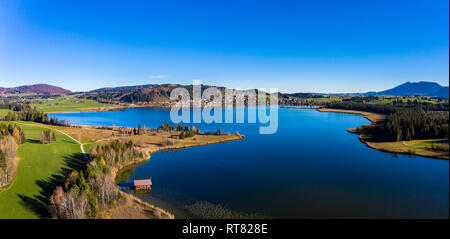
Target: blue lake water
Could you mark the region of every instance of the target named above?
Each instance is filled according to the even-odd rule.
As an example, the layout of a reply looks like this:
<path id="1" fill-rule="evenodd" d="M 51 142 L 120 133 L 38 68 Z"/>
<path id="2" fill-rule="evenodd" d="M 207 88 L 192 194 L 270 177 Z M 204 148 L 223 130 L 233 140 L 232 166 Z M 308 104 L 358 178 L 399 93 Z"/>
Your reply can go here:
<path id="1" fill-rule="evenodd" d="M 261 213 L 269 217 L 294 218 L 449 218 L 449 161 L 429 158 L 387 154 L 370 148 L 359 142 L 357 135 L 345 131 L 370 122 L 358 115 L 335 113 L 325 113 L 309 109 L 279 109 L 279 126 L 276 135 L 259 135 L 259 124 L 195 124 L 202 131 L 222 128 L 223 132 L 238 132 L 247 136 L 244 140 L 182 149 L 175 151 L 154 153 L 149 162 L 136 167 L 133 174 L 129 176 L 128 180 L 152 177 L 153 183 L 153 195 L 140 195 L 143 199 L 163 207 L 171 207 L 177 217 L 189 216 L 184 210 L 184 206 L 200 201 L 224 205 L 233 210 L 251 213 Z M 52 114 L 51 116 L 63 120 L 69 120 L 72 124 L 91 125 L 110 125 L 133 127 L 145 124 L 147 128 L 153 128 L 170 121 L 169 110 L 150 108 L 136 108 L 119 111 Z"/>

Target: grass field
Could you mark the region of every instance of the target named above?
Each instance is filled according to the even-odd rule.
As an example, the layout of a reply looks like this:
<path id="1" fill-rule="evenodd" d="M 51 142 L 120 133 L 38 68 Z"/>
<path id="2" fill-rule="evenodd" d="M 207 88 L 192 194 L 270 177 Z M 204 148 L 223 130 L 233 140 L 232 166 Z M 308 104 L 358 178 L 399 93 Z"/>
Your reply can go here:
<path id="1" fill-rule="evenodd" d="M 430 103 L 435 104 L 439 102 L 435 99 L 430 98 L 414 97 L 410 97 L 392 96 L 379 96 L 380 99 L 376 101 L 370 102 L 368 103 L 373 104 L 377 104 L 382 103 L 384 104 L 391 103 L 398 100 L 403 101 L 401 102 L 406 103 L 409 101 L 414 102 L 412 101 L 417 101 L 421 103 Z"/>
<path id="2" fill-rule="evenodd" d="M 327 102 L 342 101 L 342 97 L 323 97 L 319 98 L 307 98 L 308 101 L 311 101 L 323 103 Z"/>
<path id="3" fill-rule="evenodd" d="M 421 140 L 419 141 L 415 144 L 412 146 L 417 147 L 430 147 L 434 144 L 448 144 L 448 140 Z"/>
<path id="4" fill-rule="evenodd" d="M 408 141 L 402 142 L 404 141 L 390 142 L 364 142 L 369 146 L 373 148 L 389 152 L 396 153 L 404 153 L 428 157 L 442 158 L 448 160 L 449 156 L 449 152 L 435 151 L 428 149 L 433 143 L 441 144 L 448 141 L 441 139 L 426 139 L 424 140 L 414 140 Z"/>
<path id="5" fill-rule="evenodd" d="M 47 211 L 48 199 L 56 185 L 64 181 L 65 175 L 73 169 L 80 169 L 84 164 L 84 159 L 81 154 L 79 145 L 64 135 L 56 133 L 56 142 L 50 145 L 43 145 L 39 144 L 39 137 L 42 129 L 40 128 L 25 126 L 21 126 L 25 133 L 27 140 L 25 144 L 19 147 L 19 160 L 15 178 L 12 185 L 0 192 L 0 218 L 42 218 L 47 216 Z"/>
<path id="6" fill-rule="evenodd" d="M 0 117 L 6 116 L 10 110 L 8 109 L 0 109 Z"/>
<path id="7" fill-rule="evenodd" d="M 32 104 L 32 106 L 37 108 L 38 111 L 49 112 L 64 112 L 81 111 L 84 109 L 113 106 L 115 105 L 101 103 L 97 101 L 89 99 L 79 99 L 74 96 L 61 96 L 54 99 L 42 99 L 40 104 Z"/>

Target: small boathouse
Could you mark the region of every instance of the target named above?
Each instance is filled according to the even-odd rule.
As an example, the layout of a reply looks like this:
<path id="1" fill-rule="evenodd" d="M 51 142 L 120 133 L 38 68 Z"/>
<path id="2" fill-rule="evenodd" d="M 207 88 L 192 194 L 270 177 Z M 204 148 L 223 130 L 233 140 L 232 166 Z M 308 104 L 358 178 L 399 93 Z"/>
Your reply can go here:
<path id="1" fill-rule="evenodd" d="M 151 190 L 152 180 L 150 179 L 145 179 L 143 180 L 134 180 L 134 189 L 137 190 Z"/>
<path id="2" fill-rule="evenodd" d="M 135 192 L 151 192 L 152 180 L 151 178 L 149 179 L 135 180 L 131 183 L 123 183 L 119 185 L 118 185 L 120 189 L 124 190 L 133 189 L 135 190 Z"/>

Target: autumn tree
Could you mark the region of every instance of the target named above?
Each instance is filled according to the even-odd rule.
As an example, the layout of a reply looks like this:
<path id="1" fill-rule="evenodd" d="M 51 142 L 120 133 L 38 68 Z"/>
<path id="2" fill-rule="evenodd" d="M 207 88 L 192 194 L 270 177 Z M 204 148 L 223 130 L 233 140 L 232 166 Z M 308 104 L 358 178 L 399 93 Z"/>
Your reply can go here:
<path id="1" fill-rule="evenodd" d="M 41 132 L 40 139 L 41 144 L 50 144 L 54 142 L 56 138 L 54 132 L 52 132 L 49 130 L 44 130 Z"/>
<path id="2" fill-rule="evenodd" d="M 2 150 L 0 150 L 0 187 L 4 185 L 2 184 L 6 184 L 7 180 L 5 176 L 6 176 L 5 172 L 6 166 L 7 168 L 7 163 L 6 158 Z"/>

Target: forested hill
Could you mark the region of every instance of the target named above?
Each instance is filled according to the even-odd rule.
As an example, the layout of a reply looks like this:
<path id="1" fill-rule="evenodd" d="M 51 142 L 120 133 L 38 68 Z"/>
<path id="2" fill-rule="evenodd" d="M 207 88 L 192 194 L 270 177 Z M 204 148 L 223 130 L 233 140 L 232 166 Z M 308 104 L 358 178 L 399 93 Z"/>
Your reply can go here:
<path id="1" fill-rule="evenodd" d="M 4 88 L 0 87 L 0 94 L 25 94 L 29 93 L 40 94 L 67 94 L 71 93 L 71 91 L 63 88 L 51 85 L 45 84 L 37 84 L 33 85 L 27 85 L 15 87 L 8 88 Z"/>
<path id="2" fill-rule="evenodd" d="M 90 94 L 92 98 L 101 102 L 109 102 L 113 103 L 122 102 L 130 103 L 147 102 L 166 102 L 170 100 L 170 94 L 172 90 L 178 87 L 182 87 L 186 89 L 192 97 L 193 93 L 193 85 L 166 84 L 161 85 L 150 85 L 132 86 L 124 87 L 108 88 L 104 88 L 92 91 L 87 93 L 88 95 Z M 207 85 L 201 85 L 202 93 L 206 88 L 213 87 Z M 225 87 L 216 87 L 223 93 L 225 92 Z"/>
<path id="3" fill-rule="evenodd" d="M 129 86 L 113 87 L 107 87 L 94 90 L 93 90 L 89 92 L 104 93 L 122 93 L 134 91 L 142 89 L 146 89 L 155 88 L 159 86 L 160 85 L 154 84 L 148 84 L 144 85 Z"/>

